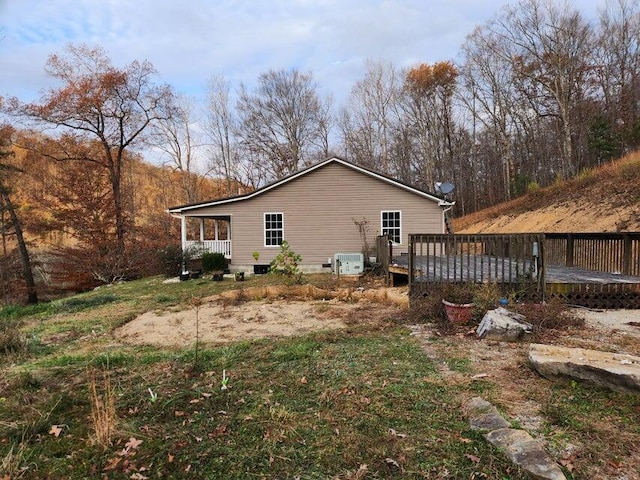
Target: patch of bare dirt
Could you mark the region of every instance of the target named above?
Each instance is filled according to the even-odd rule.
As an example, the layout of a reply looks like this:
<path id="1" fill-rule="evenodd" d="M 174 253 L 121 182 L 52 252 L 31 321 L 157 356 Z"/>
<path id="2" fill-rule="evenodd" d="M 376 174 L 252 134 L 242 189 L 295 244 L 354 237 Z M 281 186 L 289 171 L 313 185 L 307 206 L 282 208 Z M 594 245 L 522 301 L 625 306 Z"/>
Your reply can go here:
<path id="1" fill-rule="evenodd" d="M 233 299 L 233 293 L 222 297 L 213 297 L 197 308 L 173 312 L 147 312 L 121 327 L 114 332 L 115 338 L 127 344 L 184 347 L 192 345 L 196 342 L 196 320 L 198 323 L 198 337 L 201 343 L 220 344 L 242 340 L 300 335 L 311 331 L 341 329 L 356 323 L 367 323 L 374 324 L 379 321 L 397 318 L 403 314 L 403 309 L 395 304 L 383 304 L 371 301 L 366 298 L 352 299 L 357 292 L 351 292 L 346 299 L 328 299 L 306 300 L 271 298 L 256 300 Z M 238 295 L 247 297 L 247 290 Z"/>

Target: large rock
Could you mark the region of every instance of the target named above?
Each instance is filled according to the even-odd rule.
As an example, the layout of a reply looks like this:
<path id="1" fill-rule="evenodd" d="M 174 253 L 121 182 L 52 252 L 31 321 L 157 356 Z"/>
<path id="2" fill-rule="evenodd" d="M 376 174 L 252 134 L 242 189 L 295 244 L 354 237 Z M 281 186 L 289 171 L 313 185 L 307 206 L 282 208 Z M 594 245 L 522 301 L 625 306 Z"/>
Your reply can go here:
<path id="1" fill-rule="evenodd" d="M 512 342 L 520 340 L 526 333 L 531 333 L 533 329 L 532 325 L 525 321 L 525 317 L 502 307 L 496 309 L 487 311 L 477 329 L 477 335 L 480 337 L 500 341 L 510 341 Z"/>
<path id="2" fill-rule="evenodd" d="M 566 478 L 561 469 L 546 452 L 542 447 L 540 443 L 531 437 L 526 431 L 517 429 L 503 428 L 486 433 L 485 437 L 491 444 L 502 450 L 511 461 L 526 471 L 534 478 L 543 480 L 565 480 Z"/>
<path id="3" fill-rule="evenodd" d="M 556 346 L 537 344 L 531 344 L 529 348 L 529 359 L 534 368 L 543 376 L 548 378 L 567 377 L 578 379 L 602 387 L 608 388 L 615 391 L 640 394 L 640 357 L 629 355 L 577 348 L 568 348 Z"/>

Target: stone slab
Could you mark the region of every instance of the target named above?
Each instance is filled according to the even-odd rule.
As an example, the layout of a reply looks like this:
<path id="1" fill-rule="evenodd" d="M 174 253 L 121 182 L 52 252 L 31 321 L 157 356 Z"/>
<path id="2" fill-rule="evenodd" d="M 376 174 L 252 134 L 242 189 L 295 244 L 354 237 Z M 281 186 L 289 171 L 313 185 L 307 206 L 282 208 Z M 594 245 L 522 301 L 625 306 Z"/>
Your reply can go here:
<path id="1" fill-rule="evenodd" d="M 553 379 L 563 377 L 573 378 L 615 391 L 640 394 L 640 357 L 624 354 L 619 354 L 579 348 L 571 348 L 539 344 L 531 344 L 529 348 L 529 360 L 532 365 L 542 376 Z"/>

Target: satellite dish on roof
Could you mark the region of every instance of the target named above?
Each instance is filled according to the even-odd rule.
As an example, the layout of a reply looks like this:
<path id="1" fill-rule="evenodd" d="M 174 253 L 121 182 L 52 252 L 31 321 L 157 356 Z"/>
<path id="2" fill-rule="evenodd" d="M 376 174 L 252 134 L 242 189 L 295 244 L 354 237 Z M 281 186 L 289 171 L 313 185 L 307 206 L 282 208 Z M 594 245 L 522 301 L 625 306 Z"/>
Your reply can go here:
<path id="1" fill-rule="evenodd" d="M 440 184 L 439 188 L 441 192 L 445 195 L 452 193 L 454 189 L 454 185 L 449 182 L 445 182 Z"/>

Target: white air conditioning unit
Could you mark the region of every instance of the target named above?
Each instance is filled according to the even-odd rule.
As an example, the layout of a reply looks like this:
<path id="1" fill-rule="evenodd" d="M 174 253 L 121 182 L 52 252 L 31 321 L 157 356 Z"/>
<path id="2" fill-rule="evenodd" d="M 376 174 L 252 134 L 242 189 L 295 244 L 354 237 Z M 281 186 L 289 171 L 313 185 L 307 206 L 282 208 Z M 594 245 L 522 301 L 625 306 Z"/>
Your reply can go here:
<path id="1" fill-rule="evenodd" d="M 364 271 L 364 255 L 361 253 L 336 253 L 334 257 L 334 272 L 346 275 L 361 275 Z"/>

